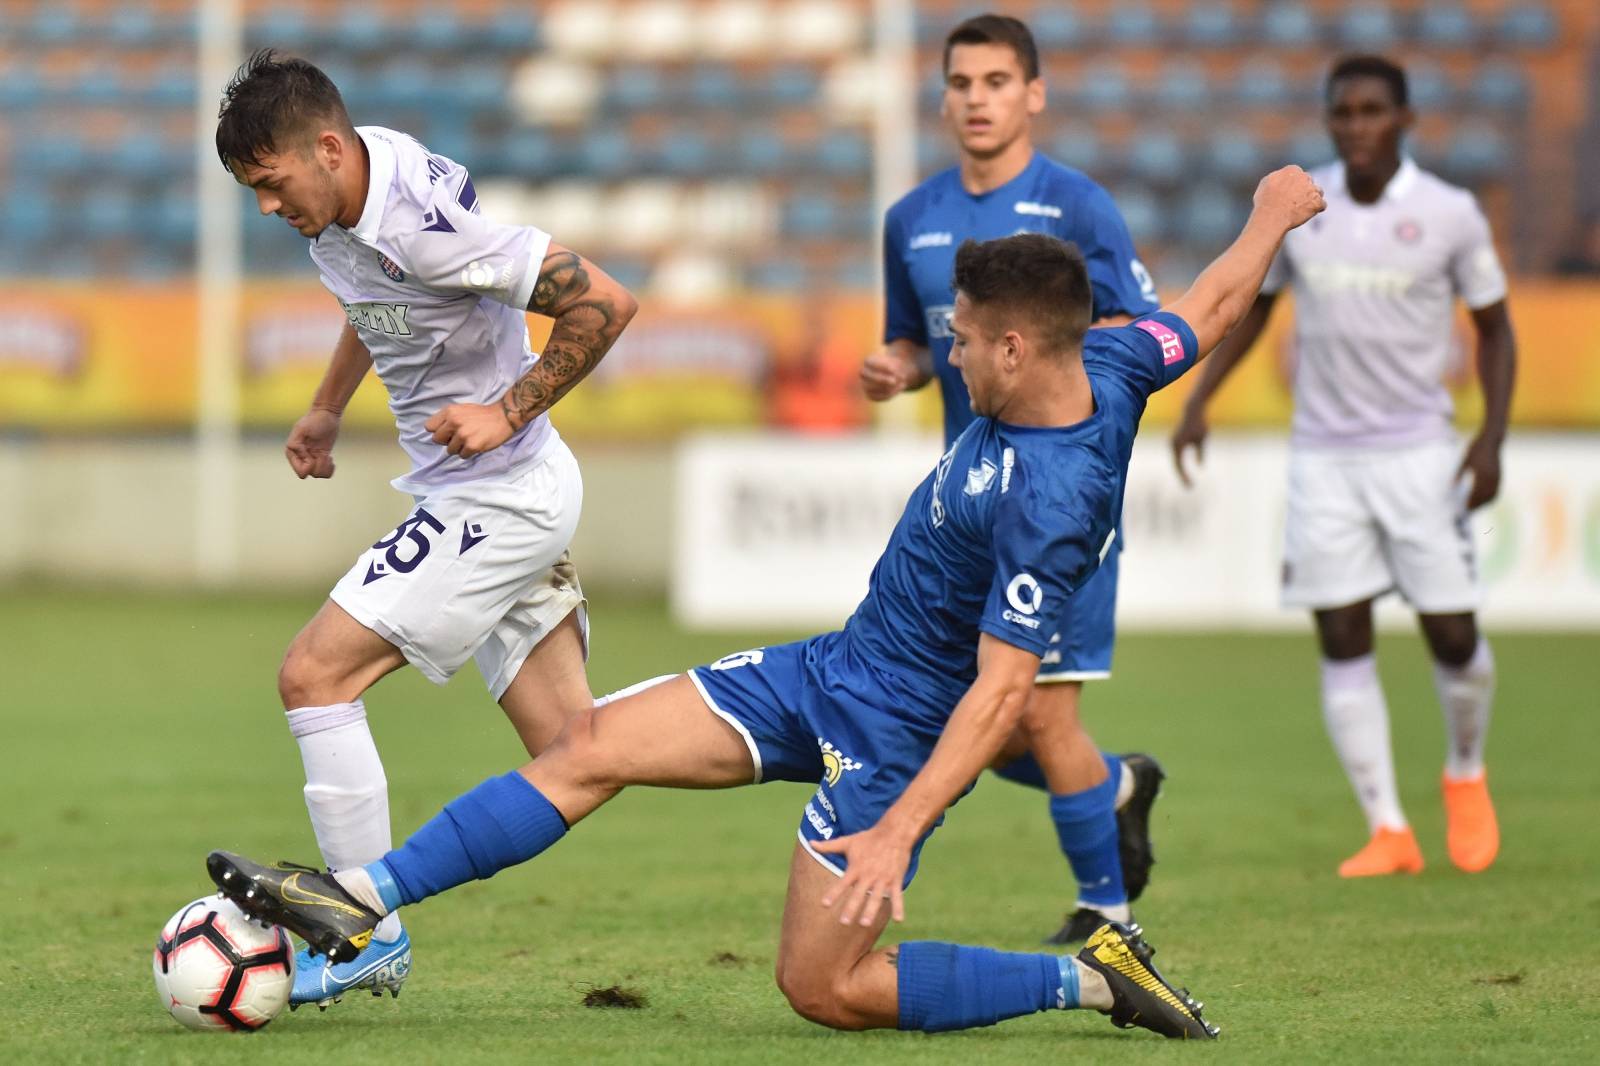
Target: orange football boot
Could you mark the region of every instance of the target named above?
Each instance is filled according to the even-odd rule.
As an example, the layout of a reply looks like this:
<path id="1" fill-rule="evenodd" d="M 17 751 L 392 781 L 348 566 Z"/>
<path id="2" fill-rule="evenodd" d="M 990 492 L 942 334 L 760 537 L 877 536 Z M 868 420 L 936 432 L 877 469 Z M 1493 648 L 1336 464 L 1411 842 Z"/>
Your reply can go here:
<path id="1" fill-rule="evenodd" d="M 1423 857 L 1411 827 L 1396 830 L 1380 826 L 1363 848 L 1340 864 L 1338 872 L 1341 877 L 1350 878 L 1389 875 L 1399 873 L 1419 874 L 1424 868 Z"/>
<path id="2" fill-rule="evenodd" d="M 1460 869 L 1467 872 L 1479 872 L 1489 867 L 1496 857 L 1499 846 L 1498 824 L 1487 786 L 1486 773 L 1480 772 L 1476 777 L 1463 779 L 1442 778 L 1442 792 L 1447 818 L 1447 843 L 1450 860 Z"/>

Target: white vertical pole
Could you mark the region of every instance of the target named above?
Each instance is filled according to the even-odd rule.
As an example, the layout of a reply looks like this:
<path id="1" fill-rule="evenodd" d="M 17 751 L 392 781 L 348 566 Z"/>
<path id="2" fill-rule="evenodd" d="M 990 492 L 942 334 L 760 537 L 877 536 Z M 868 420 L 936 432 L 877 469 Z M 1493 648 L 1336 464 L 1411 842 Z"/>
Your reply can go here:
<path id="1" fill-rule="evenodd" d="M 881 249 L 883 216 L 889 207 L 912 189 L 917 179 L 916 158 L 917 126 L 914 9 L 913 0 L 873 0 L 876 48 L 874 58 L 878 80 L 873 120 L 873 198 L 875 217 L 873 255 L 877 259 Z M 907 430 L 915 424 L 916 400 L 911 397 L 900 397 L 879 407 L 879 427 Z M 882 279 L 880 270 L 878 291 L 880 307 L 882 303 Z"/>
<path id="2" fill-rule="evenodd" d="M 235 581 L 239 571 L 238 493 L 236 486 L 239 463 L 239 327 L 241 244 L 237 187 L 215 154 L 214 135 L 220 93 L 241 61 L 242 39 L 240 0 L 196 0 L 199 17 L 196 124 L 197 193 L 199 202 L 196 251 L 198 376 L 195 446 L 195 574 L 201 585 L 220 586 Z"/>

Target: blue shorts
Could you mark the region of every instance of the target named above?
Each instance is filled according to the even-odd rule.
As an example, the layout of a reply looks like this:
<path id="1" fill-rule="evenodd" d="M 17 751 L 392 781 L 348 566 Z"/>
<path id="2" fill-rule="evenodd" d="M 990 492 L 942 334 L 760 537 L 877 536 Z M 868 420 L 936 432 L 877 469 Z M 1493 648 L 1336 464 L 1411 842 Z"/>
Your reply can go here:
<path id="1" fill-rule="evenodd" d="M 953 707 L 940 707 L 905 681 L 868 663 L 842 633 L 834 632 L 799 642 L 741 652 L 691 670 L 688 674 L 711 710 L 741 733 L 755 762 L 755 782 L 779 780 L 819 783 L 801 815 L 799 841 L 816 860 L 837 874 L 844 872 L 844 856 L 815 852 L 811 843 L 864 831 L 876 824 L 926 762 Z M 929 830 L 914 846 L 904 883 L 911 884 Z"/>
<path id="2" fill-rule="evenodd" d="M 1065 602 L 1058 632 L 1052 635 L 1050 646 L 1042 658 L 1036 681 L 1042 683 L 1103 679 L 1110 676 L 1115 635 L 1115 619 L 1119 550 L 1114 547 L 1087 582 Z"/>

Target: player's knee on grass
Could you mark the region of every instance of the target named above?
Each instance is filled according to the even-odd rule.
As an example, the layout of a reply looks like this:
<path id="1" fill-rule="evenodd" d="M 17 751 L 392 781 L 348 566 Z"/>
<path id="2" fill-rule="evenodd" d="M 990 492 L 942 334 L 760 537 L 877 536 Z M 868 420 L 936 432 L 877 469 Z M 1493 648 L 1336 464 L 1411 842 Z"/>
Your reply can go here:
<path id="1" fill-rule="evenodd" d="M 792 964 L 787 964 L 780 958 L 776 975 L 778 987 L 796 1013 L 814 1023 L 838 1030 L 859 1030 L 869 1027 L 869 1021 L 849 1001 L 848 971 L 835 973 L 807 970 Z"/>

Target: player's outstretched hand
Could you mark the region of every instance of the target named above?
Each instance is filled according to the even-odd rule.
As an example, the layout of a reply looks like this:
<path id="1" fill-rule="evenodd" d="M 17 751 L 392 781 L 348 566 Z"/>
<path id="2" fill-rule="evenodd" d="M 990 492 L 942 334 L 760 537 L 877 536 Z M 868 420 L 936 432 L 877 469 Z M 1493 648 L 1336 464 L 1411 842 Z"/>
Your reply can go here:
<path id="1" fill-rule="evenodd" d="M 1325 209 L 1326 205 L 1322 191 L 1308 173 L 1298 166 L 1290 165 L 1270 173 L 1261 180 L 1254 195 L 1254 205 L 1259 210 L 1269 210 L 1281 214 L 1289 230 L 1300 226 Z"/>
<path id="2" fill-rule="evenodd" d="M 424 426 L 432 435 L 434 442 L 445 446 L 450 454 L 470 458 L 493 449 L 508 441 L 515 431 L 500 404 L 485 405 L 462 403 L 447 406 L 428 419 Z"/>
<path id="3" fill-rule="evenodd" d="M 877 920 L 882 904 L 887 900 L 890 906 L 890 916 L 896 921 L 904 921 L 903 885 L 911 854 L 911 847 L 901 836 L 880 825 L 862 832 L 824 841 L 813 842 L 812 847 L 820 853 L 844 855 L 847 865 L 846 872 L 821 900 L 822 905 L 830 908 L 838 903 L 840 924 L 856 922 L 862 926 L 870 926 Z"/>
<path id="4" fill-rule="evenodd" d="M 1493 501 L 1498 494 L 1501 477 L 1501 469 L 1498 443 L 1480 435 L 1469 445 L 1457 474 L 1457 481 L 1464 477 L 1470 477 L 1471 490 L 1466 499 L 1466 510 L 1474 510 Z"/>
<path id="5" fill-rule="evenodd" d="M 915 368 L 900 354 L 888 349 L 870 354 L 863 363 L 860 373 L 860 377 L 865 394 L 869 400 L 877 402 L 885 401 L 907 390 L 914 380 Z"/>
<path id="6" fill-rule="evenodd" d="M 1190 406 L 1185 406 L 1179 423 L 1173 432 L 1170 443 L 1177 472 L 1185 488 L 1192 487 L 1192 481 L 1185 466 L 1184 454 L 1187 449 L 1193 448 L 1197 464 L 1204 462 L 1204 447 L 1209 428 L 1203 412 Z"/>
<path id="7" fill-rule="evenodd" d="M 340 425 L 340 414 L 325 408 L 314 408 L 298 420 L 291 429 L 285 448 L 286 458 L 298 478 L 304 479 L 308 477 L 324 479 L 333 477 L 335 466 L 331 453 Z"/>

